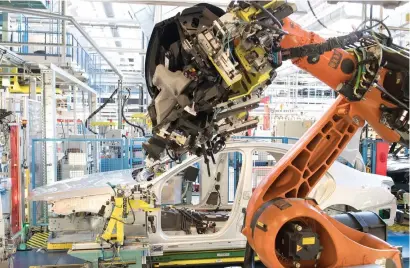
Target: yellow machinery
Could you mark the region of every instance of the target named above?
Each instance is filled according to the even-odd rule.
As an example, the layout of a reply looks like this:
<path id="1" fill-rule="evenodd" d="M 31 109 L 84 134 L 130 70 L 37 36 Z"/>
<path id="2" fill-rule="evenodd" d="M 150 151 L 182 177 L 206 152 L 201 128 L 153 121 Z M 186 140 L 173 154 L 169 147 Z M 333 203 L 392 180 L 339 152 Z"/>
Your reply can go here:
<path id="1" fill-rule="evenodd" d="M 15 94 L 29 94 L 30 90 L 29 85 L 20 85 L 18 79 L 20 75 L 18 73 L 18 69 L 16 68 L 12 68 L 11 71 L 11 73 L 16 73 L 16 75 L 10 77 L 10 85 L 8 89 L 10 93 Z M 42 88 L 40 87 L 36 87 L 36 94 L 41 94 L 42 90 Z M 62 94 L 62 90 L 60 88 L 56 88 L 56 94 Z"/>
<path id="2" fill-rule="evenodd" d="M 128 197 L 116 197 L 114 203 L 114 208 L 109 220 L 104 229 L 104 233 L 99 237 L 104 241 L 115 242 L 123 246 L 124 240 L 124 224 L 127 224 L 125 215 L 127 215 L 134 210 L 142 210 L 148 212 L 153 211 L 158 208 L 154 208 L 149 204 L 144 201 L 139 199 L 135 200 Z M 116 231 L 114 234 L 114 229 Z"/>

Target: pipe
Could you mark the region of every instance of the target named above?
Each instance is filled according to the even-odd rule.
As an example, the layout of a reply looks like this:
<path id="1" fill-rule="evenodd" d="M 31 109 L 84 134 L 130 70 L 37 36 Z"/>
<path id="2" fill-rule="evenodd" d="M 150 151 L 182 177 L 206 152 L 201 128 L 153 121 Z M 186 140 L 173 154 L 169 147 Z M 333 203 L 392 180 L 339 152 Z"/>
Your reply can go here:
<path id="1" fill-rule="evenodd" d="M 13 13 L 31 15 L 41 17 L 70 21 L 92 46 L 100 55 L 110 66 L 113 70 L 119 77 L 120 80 L 122 80 L 123 76 L 122 72 L 118 69 L 116 65 L 111 62 L 111 61 L 104 53 L 89 35 L 81 26 L 72 16 L 58 15 L 60 14 L 42 12 L 40 11 L 23 8 L 15 8 L 0 6 L 0 10 Z"/>
<path id="2" fill-rule="evenodd" d="M 131 24 L 127 24 L 125 21 L 124 23 L 108 22 L 110 23 L 104 22 L 104 19 L 100 21 L 83 22 L 79 21 L 80 26 L 93 27 L 98 27 L 123 28 L 136 29 L 140 29 L 140 25 Z M 48 19 L 44 19 L 43 21 L 39 18 L 33 17 L 29 17 L 30 19 L 30 25 L 37 24 L 43 25 L 44 24 L 57 24 L 55 23 L 54 23 Z M 72 26 L 74 25 L 69 22 L 68 21 L 68 26 Z M 17 23 L 17 20 L 12 20 L 12 22 Z M 38 20 L 33 20 L 35 19 L 40 19 Z"/>
<path id="3" fill-rule="evenodd" d="M 82 23 L 78 23 L 83 26 L 94 27 L 108 27 L 113 28 L 111 27 L 118 28 L 136 29 L 138 29 L 142 28 L 138 25 L 134 25 L 118 24 L 117 24 L 97 23 L 99 22 L 92 23 L 88 23 L 84 22 Z"/>
<path id="4" fill-rule="evenodd" d="M 30 76 L 29 85 L 29 99 L 35 100 L 36 98 L 36 87 L 37 89 L 36 82 L 36 77 L 32 76 Z"/>
<path id="5" fill-rule="evenodd" d="M 47 43 L 29 42 L 1 42 L 0 40 L 0 45 L 7 46 L 19 46 L 28 45 L 33 46 L 50 47 L 61 47 L 64 45 L 61 43 Z"/>
<path id="6" fill-rule="evenodd" d="M 118 107 L 117 113 L 118 111 L 118 122 L 117 126 L 121 131 L 122 127 L 122 106 L 125 105 L 126 105 L 125 100 L 123 100 L 122 94 L 123 88 L 123 84 L 121 80 L 119 80 L 118 83 L 118 95 L 117 97 L 118 105 L 117 109 Z"/>
<path id="7" fill-rule="evenodd" d="M 48 43 L 28 42 L 1 42 L 0 40 L 0 45 L 7 46 L 18 46 L 27 45 L 32 46 L 51 47 L 64 47 L 64 44 L 60 43 Z M 145 55 L 145 51 L 142 49 L 129 48 L 111 47 L 100 47 L 99 49 L 102 51 L 114 52 L 133 53 L 137 53 L 141 55 Z M 85 47 L 69 45 L 66 45 L 66 47 L 75 48 L 91 49 L 93 47 Z M 107 62 L 110 67 L 111 65 Z M 124 76 L 123 73 L 122 76 Z"/>

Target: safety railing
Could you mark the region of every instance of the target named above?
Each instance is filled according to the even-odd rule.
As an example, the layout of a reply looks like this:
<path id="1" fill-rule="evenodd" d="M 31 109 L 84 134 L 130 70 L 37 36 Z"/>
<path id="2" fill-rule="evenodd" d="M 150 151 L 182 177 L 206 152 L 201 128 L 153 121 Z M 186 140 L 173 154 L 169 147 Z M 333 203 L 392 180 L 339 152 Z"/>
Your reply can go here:
<path id="1" fill-rule="evenodd" d="M 87 53 L 76 38 L 71 34 L 67 32 L 67 43 L 66 48 L 67 46 L 66 56 L 72 59 L 73 62 L 76 62 L 86 73 L 100 72 L 101 60 L 100 56 L 97 54 L 91 54 Z"/>
<path id="2" fill-rule="evenodd" d="M 8 47 L 7 43 L 11 46 L 17 48 L 13 51 L 21 55 L 26 55 L 42 57 L 46 60 L 50 57 L 61 57 L 65 56 L 66 60 L 70 60 L 79 70 L 88 74 L 89 78 L 89 86 L 98 87 L 101 80 L 101 57 L 97 54 L 89 54 L 75 37 L 70 33 L 66 33 L 66 38 L 65 50 L 61 32 L 43 31 L 30 31 L 21 29 L 11 31 L 3 30 L 3 34 L 8 36 L 7 41 L 3 37 L 3 41 Z M 28 28 L 27 26 L 22 28 Z"/>

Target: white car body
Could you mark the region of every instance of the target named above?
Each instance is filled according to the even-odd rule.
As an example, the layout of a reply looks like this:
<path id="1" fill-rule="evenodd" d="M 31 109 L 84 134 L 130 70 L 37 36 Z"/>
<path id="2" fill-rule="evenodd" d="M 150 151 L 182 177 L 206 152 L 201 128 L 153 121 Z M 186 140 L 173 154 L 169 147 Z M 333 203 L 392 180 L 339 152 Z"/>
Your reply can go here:
<path id="1" fill-rule="evenodd" d="M 258 169 L 254 167 L 255 155 L 261 152 L 269 152 L 277 161 L 293 145 L 273 143 L 240 141 L 228 143 L 224 151 L 215 156 L 216 164 L 211 166 L 211 177 L 215 178 L 217 172 L 221 172 L 221 184 L 219 209 L 230 209 L 229 218 L 215 233 L 197 234 L 175 234 L 161 230 L 161 211 L 152 212 L 149 214 L 155 216 L 156 232 L 149 232 L 149 243 L 164 252 L 239 248 L 245 246 L 246 238 L 240 233 L 244 217 L 242 210 L 246 208 L 252 193 L 252 187 L 255 187 L 255 175 Z M 116 171 L 89 175 L 78 178 L 61 181 L 50 185 L 38 188 L 30 193 L 30 199 L 34 201 L 47 201 L 53 205 L 53 213 L 61 215 L 70 215 L 73 211 L 97 213 L 103 204 L 110 199 L 113 193 L 111 187 L 106 183 L 126 185 L 133 187 L 136 183 L 143 187 L 151 185 L 151 190 L 158 197 L 157 204 L 164 204 L 163 188 L 172 184 L 176 191 L 168 195 L 177 200 L 181 193 L 181 188 L 178 183 L 171 182 L 176 175 L 187 167 L 201 161 L 199 157 L 191 156 L 181 163 L 169 169 L 164 173 L 148 182 L 137 183 L 132 179 L 131 170 Z M 384 220 L 389 225 L 393 224 L 396 211 L 396 198 L 389 192 L 393 182 L 391 178 L 378 175 L 365 173 L 340 163 L 336 161 L 321 179 L 310 193 L 308 197 L 315 199 L 323 210 L 338 205 L 346 205 L 360 211 L 372 211 L 376 213 L 383 209 L 390 209 L 390 218 Z M 226 168 L 224 163 L 229 160 L 227 155 L 232 152 L 240 152 L 242 156 L 242 166 L 233 203 L 229 203 L 229 189 L 228 176 L 232 169 Z M 207 197 L 214 189 L 215 179 L 201 180 L 201 202 L 196 205 L 187 206 L 192 209 L 214 211 L 216 206 L 207 204 Z M 201 174 L 206 174 L 206 167 L 201 166 Z M 265 167 L 268 171 L 273 166 Z"/>

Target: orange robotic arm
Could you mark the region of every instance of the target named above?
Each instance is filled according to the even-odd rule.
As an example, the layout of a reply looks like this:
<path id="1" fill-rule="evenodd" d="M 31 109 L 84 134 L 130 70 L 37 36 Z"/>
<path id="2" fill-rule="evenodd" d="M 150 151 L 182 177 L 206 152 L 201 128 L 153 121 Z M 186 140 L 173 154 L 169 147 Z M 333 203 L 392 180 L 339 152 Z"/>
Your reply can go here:
<path id="1" fill-rule="evenodd" d="M 272 173 L 263 180 L 253 194 L 246 211 L 246 216 L 243 233 L 248 239 L 247 251 L 253 249 L 265 265 L 272 268 L 289 267 L 343 267 L 382 263 L 387 260 L 394 263 L 396 267 L 401 267 L 401 259 L 399 250 L 385 242 L 371 235 L 354 230 L 338 222 L 323 212 L 313 200 L 305 199 L 311 190 L 340 154 L 357 130 L 366 120 L 386 141 L 395 142 L 400 140 L 400 135 L 380 122 L 381 115 L 380 106 L 395 107 L 393 104 L 383 99 L 379 90 L 370 87 L 362 99 L 354 102 L 340 94 L 333 104 L 320 120 L 316 122 L 282 159 L 276 165 Z M 354 79 L 359 63 L 354 55 L 342 49 L 337 49 L 320 55 L 294 59 L 293 63 L 324 82 L 337 92 L 345 82 Z M 283 22 L 283 29 L 290 33 L 281 41 L 281 47 L 286 49 L 321 42 L 325 40 L 312 32 L 307 32 L 287 17 Z M 314 260 L 305 260 L 295 261 L 283 255 L 278 248 L 291 245 L 284 245 L 284 234 L 292 228 L 301 232 L 302 244 L 295 245 L 298 251 L 308 251 L 316 245 L 319 249 Z M 386 71 L 382 67 L 376 75 L 380 84 L 383 80 Z M 307 229 L 315 236 L 303 237 L 302 232 Z"/>

